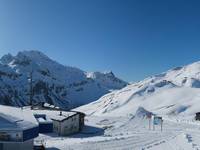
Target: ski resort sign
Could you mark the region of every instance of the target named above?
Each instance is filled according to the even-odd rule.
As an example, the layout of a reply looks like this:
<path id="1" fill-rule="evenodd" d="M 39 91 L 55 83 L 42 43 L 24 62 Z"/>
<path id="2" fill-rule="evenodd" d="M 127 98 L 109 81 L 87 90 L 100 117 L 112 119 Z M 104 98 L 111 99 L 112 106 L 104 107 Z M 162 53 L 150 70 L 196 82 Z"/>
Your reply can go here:
<path id="1" fill-rule="evenodd" d="M 155 116 L 153 122 L 154 125 L 161 125 L 162 123 L 162 117 Z"/>
<path id="2" fill-rule="evenodd" d="M 163 121 L 162 117 L 154 116 L 153 121 L 153 130 L 155 130 L 155 125 L 160 125 L 161 129 L 162 132 Z"/>

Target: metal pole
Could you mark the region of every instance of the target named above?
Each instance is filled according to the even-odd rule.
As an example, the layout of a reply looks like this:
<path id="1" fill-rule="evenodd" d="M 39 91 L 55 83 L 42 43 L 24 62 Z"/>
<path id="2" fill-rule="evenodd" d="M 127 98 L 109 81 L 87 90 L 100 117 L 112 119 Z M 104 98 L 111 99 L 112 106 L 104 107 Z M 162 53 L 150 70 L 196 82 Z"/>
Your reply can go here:
<path id="1" fill-rule="evenodd" d="M 149 118 L 149 130 L 151 130 L 151 118 Z"/>
<path id="2" fill-rule="evenodd" d="M 33 83 L 32 75 L 33 71 L 31 69 L 30 76 L 30 105 L 32 110 L 33 100 L 33 92 L 32 81 Z"/>

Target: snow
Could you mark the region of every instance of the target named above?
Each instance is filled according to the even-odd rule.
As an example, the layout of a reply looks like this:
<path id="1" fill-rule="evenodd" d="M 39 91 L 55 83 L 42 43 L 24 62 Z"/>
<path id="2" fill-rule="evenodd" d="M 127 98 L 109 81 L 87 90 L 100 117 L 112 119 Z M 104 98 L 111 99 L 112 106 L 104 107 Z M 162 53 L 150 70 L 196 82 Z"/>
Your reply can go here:
<path id="1" fill-rule="evenodd" d="M 0 130 L 5 130 L 20 129 L 20 130 L 24 129 L 28 129 L 33 127 L 38 126 L 38 124 L 35 118 L 31 112 L 30 109 L 25 109 L 13 107 L 0 105 Z"/>
<path id="2" fill-rule="evenodd" d="M 200 135 L 200 122 L 195 120 L 195 113 L 200 111 L 200 106 L 199 102 L 200 96 L 200 61 L 186 66 L 175 68 L 163 73 L 147 78 L 142 81 L 129 85 L 122 89 L 114 91 L 103 96 L 98 100 L 75 109 L 76 110 L 81 111 L 87 114 L 86 121 L 86 128 L 80 134 L 66 138 L 51 137 L 46 139 L 46 147 L 50 149 L 54 147 L 61 149 L 72 149 L 87 150 L 91 149 L 96 150 L 128 150 L 132 149 L 137 150 L 195 150 L 200 149 Z M 158 125 L 155 126 L 155 132 L 152 128 L 152 119 L 149 125 L 149 120 L 146 116 L 150 113 L 163 117 L 163 130 L 161 133 L 161 127 Z M 100 129 L 98 133 L 96 131 L 85 134 L 91 127 Z M 52 144 L 52 140 L 57 142 Z M 148 129 L 150 124 L 151 130 Z"/>
<path id="3" fill-rule="evenodd" d="M 126 117 L 119 117 L 97 116 L 90 116 L 86 117 L 86 125 L 82 132 L 68 137 L 60 137 L 55 134 L 42 134 L 35 140 L 42 141 L 46 148 L 50 150 L 54 148 L 62 150 L 113 150 L 150 150 L 177 150 L 179 149 L 184 150 L 194 150 L 200 147 L 200 135 L 199 137 L 200 122 L 194 121 L 193 116 L 184 117 L 175 117 L 163 116 L 164 121 L 163 124 L 163 131 L 160 130 L 160 126 L 156 126 L 154 131 L 153 129 L 149 130 L 149 120 L 142 115 L 136 115 L 138 116 Z M 141 108 L 137 112 L 137 114 L 145 114 L 150 112 Z"/>
<path id="4" fill-rule="evenodd" d="M 68 118 L 68 117 L 73 115 L 77 113 L 76 112 L 62 111 L 62 115 L 60 115 L 60 111 L 48 110 L 32 110 L 32 113 L 35 114 L 45 114 L 47 118 L 48 120 L 48 118 L 51 119 L 61 121 L 64 119 Z"/>
<path id="5" fill-rule="evenodd" d="M 87 105 L 78 108 L 76 109 L 84 112 L 89 115 L 95 115 L 116 116 L 116 115 L 125 116 L 134 115 L 136 111 L 140 106 L 155 113 L 166 115 L 180 115 L 184 114 L 189 115 L 193 115 L 199 111 L 200 106 L 198 100 L 200 97 L 199 93 L 200 91 L 200 62 L 196 62 L 187 66 L 179 67 L 175 68 L 161 74 L 157 75 L 147 78 L 142 81 L 129 85 L 122 89 L 114 91 L 103 96 L 98 100 Z"/>
<path id="6" fill-rule="evenodd" d="M 120 89 L 128 84 L 129 83 L 123 82 L 121 82 L 123 81 L 119 79 L 115 77 L 115 76 L 112 71 L 108 71 L 110 72 L 102 72 L 104 73 L 98 72 L 90 72 L 86 74 L 88 79 L 89 78 L 90 78 L 96 81 L 97 81 L 97 83 L 106 87 L 109 89 Z"/>
<path id="7" fill-rule="evenodd" d="M 139 107 L 136 112 L 135 115 L 135 117 L 143 118 L 147 116 L 151 116 L 153 113 L 146 110 L 142 107 Z"/>
<path id="8" fill-rule="evenodd" d="M 32 72 L 33 82 L 34 97 L 33 98 L 34 102 L 45 102 L 67 109 L 73 108 L 93 101 L 98 99 L 103 95 L 110 92 L 112 90 L 118 89 L 124 87 L 127 83 L 115 77 L 113 73 L 98 73 L 102 75 L 94 78 L 86 76 L 88 73 L 80 69 L 73 67 L 63 65 L 51 59 L 47 56 L 39 51 L 32 50 L 30 51 L 25 51 L 19 52 L 15 57 L 10 54 L 4 55 L 0 60 L 0 88 L 3 89 L 0 95 L 0 104 L 16 106 L 20 106 L 29 105 L 29 84 L 30 72 Z"/>
<path id="9" fill-rule="evenodd" d="M 118 115 L 123 116 L 127 116 L 135 113 L 138 107 L 142 106 L 143 107 L 155 113 L 162 114 L 169 114 L 167 115 L 174 114 L 178 115 L 185 114 L 190 115 L 194 114 L 199 111 L 199 107 L 200 89 L 196 88 L 181 87 L 176 87 L 167 89 L 169 88 L 160 89 L 153 93 L 149 94 L 145 94 L 141 96 L 136 95 L 133 91 L 129 90 L 128 92 L 127 88 L 125 93 L 120 91 L 106 95 L 99 100 L 97 101 L 81 107 L 76 110 L 82 111 L 89 115 L 93 114 L 97 115 L 118 116 Z"/>
<path id="10" fill-rule="evenodd" d="M 80 71 L 80 75 L 78 69 L 67 68 L 67 73 L 73 72 L 67 75 L 65 80 L 61 72 L 61 78 L 57 79 L 54 84 L 60 85 L 62 82 L 68 84 L 66 89 L 69 90 L 66 101 L 70 103 L 69 99 L 81 102 L 102 95 L 98 100 L 86 105 L 74 109 L 86 113 L 85 126 L 80 133 L 66 137 L 61 137 L 54 133 L 46 134 L 42 134 L 34 141 L 43 143 L 47 149 L 74 150 L 147 150 L 195 150 L 200 149 L 200 122 L 194 120 L 196 112 L 200 112 L 200 106 L 199 102 L 200 96 L 200 61 L 186 66 L 178 67 L 157 75 L 145 79 L 136 83 L 133 83 L 123 88 L 104 95 L 113 86 L 117 88 L 121 83 L 117 80 L 112 72 L 105 73 L 93 72 L 89 73 Z M 63 66 L 57 67 L 56 62 L 45 57 L 43 62 L 39 58 L 42 54 L 35 52 L 25 52 L 20 55 L 19 60 L 26 60 L 22 64 L 31 58 L 32 63 L 36 60 L 40 63 L 35 63 L 35 67 L 40 69 L 41 65 L 44 72 L 47 68 L 52 76 L 44 76 L 45 81 L 52 82 L 51 77 L 54 77 L 55 71 L 63 70 Z M 10 72 L 16 69 L 16 73 L 28 72 L 29 67 L 18 66 L 16 62 L 11 59 L 17 59 L 8 55 L 6 60 L 2 61 L 3 66 L 10 60 L 8 64 Z M 153 119 L 149 120 L 149 114 L 154 114 L 163 118 L 163 129 L 161 132 L 161 126 L 157 125 L 153 131 Z M 59 117 L 59 111 L 34 110 L 29 113 L 45 114 L 50 118 Z M 70 79 L 79 78 L 79 75 L 85 79 L 72 83 Z M 60 119 L 64 116 L 74 115 L 64 111 Z M 7 82 L 14 82 L 9 78 L 2 79 Z M 40 79 L 41 74 L 35 73 L 36 78 Z M 56 103 L 64 104 L 57 100 Z M 6 108 L 3 112 L 8 112 Z M 59 76 L 58 72 L 55 77 Z M 52 91 L 55 95 L 56 91 Z M 40 97 L 45 96 L 41 94 Z M 5 69 L 8 73 L 6 66 Z M 77 76 L 72 75 L 75 73 Z"/>
<path id="11" fill-rule="evenodd" d="M 45 122 L 47 121 L 43 118 L 39 118 L 37 119 L 40 123 Z"/>

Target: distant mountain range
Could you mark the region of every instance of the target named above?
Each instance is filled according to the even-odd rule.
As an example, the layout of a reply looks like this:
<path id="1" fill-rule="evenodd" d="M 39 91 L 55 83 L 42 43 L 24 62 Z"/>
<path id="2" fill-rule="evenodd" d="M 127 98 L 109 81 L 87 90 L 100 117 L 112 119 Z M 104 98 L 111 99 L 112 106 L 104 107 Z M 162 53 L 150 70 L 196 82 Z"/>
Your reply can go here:
<path id="1" fill-rule="evenodd" d="M 10 54 L 4 55 L 0 60 L 0 103 L 6 105 L 19 106 L 30 105 L 30 77 L 32 73 L 33 101 L 34 103 L 41 102 L 46 102 L 67 109 L 73 108 L 96 100 L 105 94 L 113 90 L 120 89 L 126 86 L 128 83 L 118 78 L 111 72 L 102 73 L 100 72 L 91 72 L 89 73 L 76 68 L 62 65 L 51 59 L 49 57 L 38 51 L 23 51 L 14 56 Z"/>
<path id="2" fill-rule="evenodd" d="M 179 67 L 175 68 L 163 73 L 147 78 L 142 81 L 129 85 L 124 88 L 110 93 L 105 95 L 98 100 L 87 105 L 83 106 L 77 109 L 85 112 L 90 115 L 123 116 L 134 115 L 138 108 L 142 107 L 154 113 L 166 115 L 193 115 L 197 112 L 200 112 L 200 62 L 196 62 L 187 66 Z"/>

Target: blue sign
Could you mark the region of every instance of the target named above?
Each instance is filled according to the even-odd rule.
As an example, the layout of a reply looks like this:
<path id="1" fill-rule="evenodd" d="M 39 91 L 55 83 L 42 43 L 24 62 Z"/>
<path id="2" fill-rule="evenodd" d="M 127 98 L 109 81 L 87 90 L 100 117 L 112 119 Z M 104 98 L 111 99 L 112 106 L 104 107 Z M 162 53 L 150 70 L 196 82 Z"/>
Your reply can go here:
<path id="1" fill-rule="evenodd" d="M 153 123 L 154 125 L 158 125 L 162 124 L 162 117 L 154 117 Z"/>

